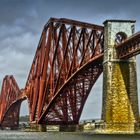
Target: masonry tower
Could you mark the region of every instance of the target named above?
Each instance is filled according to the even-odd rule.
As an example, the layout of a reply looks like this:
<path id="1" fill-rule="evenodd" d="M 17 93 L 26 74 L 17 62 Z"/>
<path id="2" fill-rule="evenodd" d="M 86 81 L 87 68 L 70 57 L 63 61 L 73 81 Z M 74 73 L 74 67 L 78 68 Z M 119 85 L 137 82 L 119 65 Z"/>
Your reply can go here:
<path id="1" fill-rule="evenodd" d="M 103 103 L 102 114 L 102 118 L 105 122 L 106 130 L 111 133 L 112 132 L 123 132 L 134 133 L 136 124 L 138 121 L 139 114 L 138 107 L 137 84 L 136 73 L 136 62 L 135 57 L 134 57 L 130 59 L 118 59 L 117 54 L 115 47 L 115 45 L 116 45 L 122 42 L 126 39 L 133 34 L 135 21 L 125 20 L 106 20 L 104 23 L 104 35 L 105 39 L 104 44 L 104 56 L 103 69 L 104 67 L 103 74 Z"/>

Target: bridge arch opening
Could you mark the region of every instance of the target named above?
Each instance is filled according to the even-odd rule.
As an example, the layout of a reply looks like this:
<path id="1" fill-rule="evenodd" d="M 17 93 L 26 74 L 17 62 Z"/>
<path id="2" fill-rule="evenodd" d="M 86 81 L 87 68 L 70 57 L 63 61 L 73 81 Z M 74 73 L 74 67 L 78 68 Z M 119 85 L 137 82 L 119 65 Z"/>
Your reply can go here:
<path id="1" fill-rule="evenodd" d="M 21 103 L 20 111 L 19 120 L 19 124 L 23 126 L 24 125 L 28 124 L 29 122 L 29 113 L 28 102 L 29 101 L 25 100 Z"/>
<path id="2" fill-rule="evenodd" d="M 124 41 L 125 39 L 126 41 L 127 35 L 125 32 L 118 32 L 115 37 L 115 44 L 117 45 Z"/>
<path id="3" fill-rule="evenodd" d="M 80 121 L 85 120 L 92 120 L 101 119 L 102 105 L 102 87 L 103 79 L 103 75 L 102 73 L 92 88 L 87 99 L 82 112 L 80 119 Z"/>

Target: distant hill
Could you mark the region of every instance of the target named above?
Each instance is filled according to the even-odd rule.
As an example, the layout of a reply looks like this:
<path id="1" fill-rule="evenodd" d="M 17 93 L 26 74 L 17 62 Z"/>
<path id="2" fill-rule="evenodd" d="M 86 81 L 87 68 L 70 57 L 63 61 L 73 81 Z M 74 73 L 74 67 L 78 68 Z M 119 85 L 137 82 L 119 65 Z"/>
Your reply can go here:
<path id="1" fill-rule="evenodd" d="M 20 116 L 19 121 L 20 122 L 29 122 L 29 115 L 25 115 L 27 116 Z"/>

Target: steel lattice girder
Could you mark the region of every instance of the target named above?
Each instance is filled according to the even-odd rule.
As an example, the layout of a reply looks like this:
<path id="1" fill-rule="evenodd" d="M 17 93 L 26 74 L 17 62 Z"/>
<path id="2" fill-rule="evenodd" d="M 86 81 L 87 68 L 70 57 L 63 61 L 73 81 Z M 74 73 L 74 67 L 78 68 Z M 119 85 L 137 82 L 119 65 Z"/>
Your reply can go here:
<path id="1" fill-rule="evenodd" d="M 102 54 L 97 57 L 96 57 L 91 61 L 90 61 L 82 67 L 82 68 L 75 72 L 63 86 L 54 97 L 48 106 L 46 110 L 42 116 L 39 122 L 39 123 L 52 124 L 78 124 L 81 114 L 82 111 L 86 100 L 92 87 L 102 72 L 103 68 L 102 67 L 103 54 Z"/>
<path id="2" fill-rule="evenodd" d="M 131 57 L 139 54 L 140 52 L 140 32 L 138 32 L 136 33 L 130 37 L 128 38 L 123 42 L 120 42 L 122 43 L 116 46 L 118 57 L 121 59 L 126 59 L 131 58 Z"/>
<path id="3" fill-rule="evenodd" d="M 80 69 L 88 62 L 97 56 L 101 55 L 103 52 L 103 27 L 101 26 L 91 24 L 87 23 L 84 23 L 77 21 L 65 19 L 57 19 L 51 18 L 47 24 L 44 27 L 38 47 L 35 55 L 29 75 L 26 85 L 25 90 L 26 94 L 27 93 L 30 109 L 29 108 L 30 114 L 30 121 L 32 122 L 37 121 L 41 124 L 42 117 L 45 113 L 49 104 L 51 104 L 52 99 L 58 94 L 62 87 L 71 88 L 69 84 L 69 87 L 65 86 L 65 83 L 68 83 L 70 77 Z M 60 110 L 67 116 L 67 111 L 65 107 Z M 58 114 L 57 111 L 59 110 L 55 110 L 56 114 Z M 72 114 L 76 110 L 72 110 Z M 89 90 L 91 86 L 88 85 Z M 69 94 L 73 94 L 71 91 Z M 62 117 L 59 113 L 60 117 Z M 93 74 L 94 76 L 94 71 Z M 71 120 L 74 121 L 76 120 Z"/>
<path id="4" fill-rule="evenodd" d="M 41 37 L 29 74 L 25 88 L 20 95 L 16 94 L 17 96 L 11 94 L 10 85 L 4 84 L 9 82 L 10 78 L 6 77 L 8 79 L 3 81 L 9 81 L 3 83 L 2 92 L 0 98 L 1 109 L 0 116 L 6 126 L 8 120 L 10 116 L 14 116 L 13 112 L 16 111 L 16 115 L 19 116 L 19 110 L 21 102 L 27 97 L 29 102 L 30 122 L 34 122 L 48 124 L 74 124 L 78 123 L 83 107 L 87 98 L 92 87 L 103 70 L 102 66 L 103 56 L 103 47 L 104 39 L 103 32 L 103 27 L 96 25 L 72 20 L 64 19 L 57 19 L 51 18 L 48 22 L 44 27 Z M 129 58 L 134 55 L 139 54 L 139 41 L 140 35 L 137 33 L 120 44 L 116 46 L 119 58 Z M 18 118 L 14 118 L 12 123 L 8 123 L 12 126 L 15 126 L 12 124 L 17 124 Z M 7 90 L 9 94 L 6 94 L 6 86 L 8 87 Z M 19 91 L 18 87 L 16 91 Z"/>
<path id="5" fill-rule="evenodd" d="M 9 124 L 13 123 L 12 127 L 13 125 L 13 128 L 15 123 L 15 127 L 17 126 L 19 117 L 19 113 L 20 105 L 19 105 L 15 107 L 11 110 L 11 106 L 20 98 L 21 94 L 21 92 L 13 76 L 5 76 L 4 80 L 3 78 L 2 90 L 1 88 L 0 103 L 0 125 L 3 127 L 12 126 Z M 9 113 L 9 118 L 6 117 L 8 117 L 7 113 L 8 115 Z"/>
<path id="6" fill-rule="evenodd" d="M 9 127 L 15 129 L 13 128 L 18 128 L 19 126 L 19 121 L 20 107 L 23 100 L 24 99 L 20 99 L 16 101 L 10 105 L 8 109 L 5 113 L 1 122 L 1 128 Z"/>

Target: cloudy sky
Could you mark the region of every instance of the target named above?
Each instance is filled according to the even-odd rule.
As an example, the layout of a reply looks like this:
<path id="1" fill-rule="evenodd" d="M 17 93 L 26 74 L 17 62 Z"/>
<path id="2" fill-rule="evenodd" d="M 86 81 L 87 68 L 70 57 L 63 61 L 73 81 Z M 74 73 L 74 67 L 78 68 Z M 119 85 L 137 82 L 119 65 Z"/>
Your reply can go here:
<path id="1" fill-rule="evenodd" d="M 140 8 L 140 0 L 37 0 L 0 0 L 0 86 L 2 83 L 2 78 L 7 74 L 13 74 L 20 88 L 24 87 L 31 65 L 39 40 L 43 27 L 43 25 L 47 22 L 50 17 L 63 18 L 61 17 L 73 19 L 102 25 L 103 21 L 107 19 L 133 19 L 137 21 L 136 26 L 136 31 L 140 31 L 140 14 L 139 16 Z M 89 99 L 88 100 L 82 115 L 82 119 L 89 118 L 99 118 L 101 113 L 102 78 L 101 76 L 93 89 Z M 22 106 L 21 115 L 27 114 L 26 101 Z M 140 61 L 138 60 L 140 57 L 137 57 L 137 62 L 140 67 Z M 138 77 L 138 83 L 140 83 L 140 79 Z M 140 95 L 140 89 L 139 92 Z"/>

